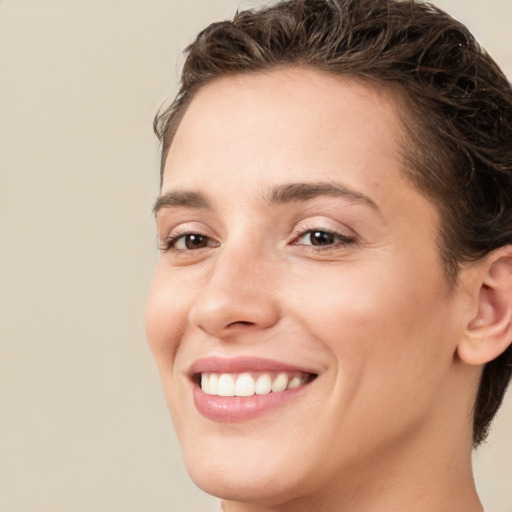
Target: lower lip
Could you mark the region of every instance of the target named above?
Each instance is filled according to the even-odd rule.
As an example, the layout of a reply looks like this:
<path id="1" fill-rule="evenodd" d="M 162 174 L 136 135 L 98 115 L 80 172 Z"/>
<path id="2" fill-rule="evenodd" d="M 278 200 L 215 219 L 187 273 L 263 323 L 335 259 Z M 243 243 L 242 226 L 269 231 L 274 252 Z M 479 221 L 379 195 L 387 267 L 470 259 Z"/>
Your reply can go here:
<path id="1" fill-rule="evenodd" d="M 201 415 L 209 419 L 219 422 L 240 422 L 253 419 L 293 401 L 304 389 L 309 384 L 305 384 L 296 388 L 279 392 L 262 395 L 255 395 L 247 397 L 224 397 L 205 394 L 198 385 L 194 385 L 194 402 L 197 409 Z"/>

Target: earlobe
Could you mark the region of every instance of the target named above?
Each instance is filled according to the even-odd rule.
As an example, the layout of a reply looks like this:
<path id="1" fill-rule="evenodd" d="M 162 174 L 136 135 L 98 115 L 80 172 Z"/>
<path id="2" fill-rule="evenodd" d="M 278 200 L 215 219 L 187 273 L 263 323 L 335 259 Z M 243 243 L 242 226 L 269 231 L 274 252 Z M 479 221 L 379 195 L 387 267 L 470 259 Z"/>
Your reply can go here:
<path id="1" fill-rule="evenodd" d="M 457 354 L 460 359 L 468 364 L 475 365 L 485 364 L 502 354 L 512 342 L 512 246 L 506 246 L 495 250 L 484 257 L 476 267 L 478 274 L 476 297 L 477 304 L 476 313 L 467 325 L 465 336 L 459 343 L 457 347 Z"/>

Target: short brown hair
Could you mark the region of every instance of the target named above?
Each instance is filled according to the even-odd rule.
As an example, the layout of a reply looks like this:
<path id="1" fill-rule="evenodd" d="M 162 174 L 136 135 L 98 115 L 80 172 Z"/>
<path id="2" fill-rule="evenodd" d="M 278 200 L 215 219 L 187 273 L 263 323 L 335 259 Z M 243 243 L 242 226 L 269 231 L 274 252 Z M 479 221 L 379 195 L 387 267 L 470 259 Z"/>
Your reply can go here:
<path id="1" fill-rule="evenodd" d="M 180 121 L 196 91 L 207 83 L 221 76 L 269 70 L 282 66 L 305 66 L 376 82 L 396 90 L 405 101 L 406 111 L 403 121 L 408 144 L 402 148 L 410 179 L 437 207 L 441 215 L 440 250 L 448 278 L 455 284 L 461 262 L 476 260 L 492 250 L 512 243 L 512 87 L 491 57 L 478 44 L 467 28 L 433 5 L 415 0 L 287 0 L 262 9 L 238 12 L 233 20 L 212 24 L 202 31 L 188 48 L 178 95 L 172 105 L 155 117 L 155 131 L 162 142 L 162 173 L 169 148 Z M 512 345 L 503 354 L 485 366 L 475 401 L 473 439 L 475 447 L 485 439 L 491 422 L 501 403 L 512 373 Z"/>

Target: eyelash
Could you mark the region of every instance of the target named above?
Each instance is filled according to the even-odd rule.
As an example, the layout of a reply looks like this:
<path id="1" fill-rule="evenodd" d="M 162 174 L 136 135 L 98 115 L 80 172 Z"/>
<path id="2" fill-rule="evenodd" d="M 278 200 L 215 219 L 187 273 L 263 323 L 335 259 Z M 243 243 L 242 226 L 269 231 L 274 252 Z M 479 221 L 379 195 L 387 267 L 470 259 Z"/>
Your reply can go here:
<path id="1" fill-rule="evenodd" d="M 342 246 L 348 246 L 355 243 L 356 241 L 355 237 L 350 237 L 341 233 L 327 229 L 317 228 L 299 228 L 294 236 L 294 241 L 291 245 L 301 245 L 309 250 L 318 251 L 339 249 Z M 299 244 L 298 241 L 309 234 L 313 235 L 314 233 L 326 235 L 335 239 L 336 240 L 325 245 L 315 245 L 314 243 L 308 244 Z"/>
<path id="2" fill-rule="evenodd" d="M 183 240 L 187 237 L 198 236 L 204 238 L 207 242 L 214 242 L 214 245 L 207 245 L 207 247 L 216 247 L 221 244 L 217 243 L 210 237 L 198 232 L 191 232 L 180 232 L 174 233 L 170 235 L 161 243 L 160 248 L 161 251 L 166 252 L 172 251 L 175 252 L 187 252 L 197 250 L 202 248 L 193 249 L 189 248 L 185 249 L 180 249 L 176 248 L 176 244 L 181 240 Z"/>
<path id="3" fill-rule="evenodd" d="M 356 239 L 331 230 L 318 228 L 307 228 L 301 227 L 295 232 L 293 241 L 291 245 L 307 247 L 307 250 L 318 251 L 332 250 L 337 249 L 341 246 L 347 246 L 355 243 Z M 179 232 L 172 234 L 165 240 L 161 243 L 160 250 L 164 252 L 172 251 L 181 253 L 198 250 L 209 247 L 218 247 L 220 244 L 207 235 L 197 232 Z M 175 247 L 179 241 L 194 236 L 201 237 L 208 244 L 204 247 L 180 249 Z M 315 233 L 335 239 L 325 245 L 320 244 L 316 246 L 314 243 L 306 244 L 302 244 L 298 243 L 301 239 L 309 234 L 313 235 Z"/>

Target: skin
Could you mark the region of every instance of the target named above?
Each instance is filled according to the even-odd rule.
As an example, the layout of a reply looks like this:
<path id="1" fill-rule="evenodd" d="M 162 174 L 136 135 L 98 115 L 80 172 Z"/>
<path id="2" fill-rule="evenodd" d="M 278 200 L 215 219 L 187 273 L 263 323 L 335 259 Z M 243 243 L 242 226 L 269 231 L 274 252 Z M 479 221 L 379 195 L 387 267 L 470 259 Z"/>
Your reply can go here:
<path id="1" fill-rule="evenodd" d="M 434 206 L 407 180 L 399 149 L 403 141 L 397 103 L 391 93 L 362 82 L 309 69 L 288 69 L 218 79 L 199 90 L 176 132 L 165 167 L 161 196 L 181 190 L 201 194 L 205 205 L 184 195 L 180 205 L 161 204 L 156 216 L 162 249 L 147 307 L 147 333 L 191 478 L 205 491 L 224 499 L 224 510 L 231 512 L 294 511 L 406 512 L 423 511 L 478 512 L 482 509 L 474 488 L 471 469 L 471 409 L 481 367 L 464 363 L 457 354 L 478 311 L 479 280 L 484 273 L 479 263 L 462 271 L 457 288 L 450 287 L 441 263 L 437 241 L 440 218 Z M 195 408 L 187 369 L 196 359 L 213 356 L 232 357 L 244 355 L 264 357 L 311 369 L 319 376 L 291 402 L 247 422 L 223 423 L 204 418 Z M 290 183 L 337 184 L 344 194 L 325 193 L 311 197 L 270 202 L 271 191 Z M 325 245 L 312 245 L 311 229 L 337 234 Z M 205 243 L 197 249 L 186 249 L 187 234 L 201 234 Z M 166 248 L 169 235 L 177 238 Z"/>

